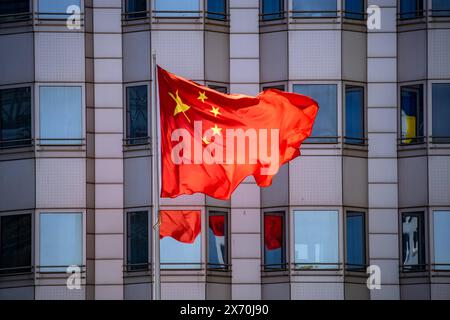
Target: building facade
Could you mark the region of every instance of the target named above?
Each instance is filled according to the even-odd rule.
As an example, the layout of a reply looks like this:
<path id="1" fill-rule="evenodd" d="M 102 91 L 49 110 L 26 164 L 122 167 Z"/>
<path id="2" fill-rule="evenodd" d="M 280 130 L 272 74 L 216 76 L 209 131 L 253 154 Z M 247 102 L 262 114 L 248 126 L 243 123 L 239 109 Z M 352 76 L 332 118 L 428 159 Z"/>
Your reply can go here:
<path id="1" fill-rule="evenodd" d="M 223 92 L 254 95 L 269 87 L 311 95 L 321 106 L 312 135 L 301 147 L 302 156 L 283 166 L 269 188 L 259 188 L 251 177 L 243 181 L 229 201 L 220 201 L 200 194 L 160 200 L 161 209 L 201 212 L 201 233 L 193 244 L 181 244 L 169 238 L 161 238 L 162 299 L 450 299 L 450 0 L 323 0 L 8 0 L 0 2 L 0 299 L 152 299 L 152 185 L 151 110 L 154 106 L 152 52 L 156 53 L 157 63 L 167 70 Z"/>

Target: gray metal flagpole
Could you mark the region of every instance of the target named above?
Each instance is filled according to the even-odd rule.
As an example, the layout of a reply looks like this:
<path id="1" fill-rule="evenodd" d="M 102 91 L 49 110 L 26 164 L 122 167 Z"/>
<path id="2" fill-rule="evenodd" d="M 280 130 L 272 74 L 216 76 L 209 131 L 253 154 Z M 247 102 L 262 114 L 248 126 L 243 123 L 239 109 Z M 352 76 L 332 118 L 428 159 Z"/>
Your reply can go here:
<path id="1" fill-rule="evenodd" d="M 160 232 L 159 209 L 160 191 L 159 144 L 159 116 L 157 76 L 156 51 L 153 49 L 152 54 L 153 82 L 153 102 L 151 111 L 152 123 L 152 187 L 153 218 L 153 268 L 154 272 L 153 285 L 153 300 L 161 300 L 161 288 L 160 265 Z"/>

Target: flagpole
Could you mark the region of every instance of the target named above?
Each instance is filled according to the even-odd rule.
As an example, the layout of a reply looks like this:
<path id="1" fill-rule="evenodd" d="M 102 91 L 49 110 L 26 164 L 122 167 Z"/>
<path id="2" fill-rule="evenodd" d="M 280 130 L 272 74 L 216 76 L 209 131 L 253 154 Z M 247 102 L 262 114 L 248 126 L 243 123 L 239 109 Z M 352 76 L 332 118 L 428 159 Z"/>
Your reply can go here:
<path id="1" fill-rule="evenodd" d="M 156 51 L 152 50 L 152 57 L 153 81 L 153 105 L 151 114 L 152 126 L 152 155 L 153 153 L 152 162 L 152 192 L 153 214 L 153 265 L 154 270 L 153 293 L 153 300 L 161 300 L 161 288 L 160 265 L 160 236 L 159 238 L 160 231 L 159 210 L 160 188 L 159 165 L 159 146 L 158 139 L 159 135 L 158 99 L 157 76 Z"/>

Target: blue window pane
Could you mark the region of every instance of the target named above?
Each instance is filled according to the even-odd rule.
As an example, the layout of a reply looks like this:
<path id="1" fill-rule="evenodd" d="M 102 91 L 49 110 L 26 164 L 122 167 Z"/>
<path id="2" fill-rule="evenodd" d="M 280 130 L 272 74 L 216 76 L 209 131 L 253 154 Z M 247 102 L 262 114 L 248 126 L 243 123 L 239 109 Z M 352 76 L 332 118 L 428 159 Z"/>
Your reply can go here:
<path id="1" fill-rule="evenodd" d="M 293 17 L 315 17 L 319 18 L 328 17 L 337 17 L 337 0 L 293 0 Z"/>
<path id="2" fill-rule="evenodd" d="M 403 19 L 410 19 L 419 17 L 423 16 L 423 0 L 401 0 L 400 3 L 400 18 Z"/>
<path id="3" fill-rule="evenodd" d="M 82 136 L 82 100 L 82 87 L 40 87 L 40 134 L 41 144 L 80 144 Z"/>
<path id="4" fill-rule="evenodd" d="M 447 84 L 433 84 L 432 89 L 432 129 L 433 143 L 450 143 L 450 125 L 449 127 L 450 119 L 450 84 L 446 83 Z"/>
<path id="5" fill-rule="evenodd" d="M 401 87 L 401 135 L 403 144 L 416 143 L 423 142 L 424 130 L 423 93 L 423 85 L 417 85 L 415 86 L 409 86 Z"/>
<path id="6" fill-rule="evenodd" d="M 402 216 L 402 265 L 403 271 L 419 271 L 424 270 L 425 264 L 425 242 L 424 235 L 423 212 L 415 212 L 413 213 L 404 213 Z"/>
<path id="7" fill-rule="evenodd" d="M 41 272 L 65 272 L 67 266 L 74 265 L 81 266 L 83 261 L 82 254 L 83 238 L 82 213 L 40 213 L 40 251 L 39 249 Z"/>
<path id="8" fill-rule="evenodd" d="M 81 0 L 38 0 L 38 5 L 39 19 L 66 19 L 73 13 L 67 13 L 67 10 L 70 6 L 75 5 L 81 8 Z"/>
<path id="9" fill-rule="evenodd" d="M 450 211 L 434 211 L 434 261 L 436 270 L 450 270 Z"/>
<path id="10" fill-rule="evenodd" d="M 208 0 L 207 3 L 207 17 L 211 19 L 224 20 L 226 19 L 226 0 Z"/>
<path id="11" fill-rule="evenodd" d="M 284 4 L 283 0 L 263 0 L 262 3 L 262 19 L 265 20 L 269 20 L 282 19 L 284 16 Z"/>
<path id="12" fill-rule="evenodd" d="M 366 258 L 365 249 L 365 222 L 364 213 L 360 212 L 348 212 L 346 219 L 346 239 L 347 244 L 346 267 L 349 270 L 361 270 L 365 271 Z"/>
<path id="13" fill-rule="evenodd" d="M 344 14 L 345 18 L 358 20 L 362 20 L 364 19 L 365 9 L 364 0 L 345 0 L 345 10 Z"/>
<path id="14" fill-rule="evenodd" d="M 293 91 L 308 96 L 317 101 L 319 105 L 319 110 L 314 125 L 311 137 L 306 140 L 308 142 L 324 142 L 337 143 L 337 85 L 294 85 Z"/>
<path id="15" fill-rule="evenodd" d="M 149 255 L 149 238 L 148 215 L 147 211 L 141 211 L 137 212 L 129 212 L 127 215 L 127 262 L 128 266 L 127 270 L 131 271 L 136 270 L 144 270 L 148 269 Z"/>
<path id="16" fill-rule="evenodd" d="M 134 87 L 127 87 L 127 123 L 128 121 L 127 136 L 130 144 L 136 144 L 143 143 L 147 141 L 148 133 L 148 109 L 147 86 L 138 86 Z"/>
<path id="17" fill-rule="evenodd" d="M 338 268 L 338 212 L 332 211 L 294 211 L 295 242 L 294 255 L 296 267 L 306 269 L 334 269 Z"/>
<path id="18" fill-rule="evenodd" d="M 213 213 L 209 216 L 208 235 L 208 267 L 211 269 L 223 269 L 227 268 L 227 238 L 226 215 L 223 213 Z"/>
<path id="19" fill-rule="evenodd" d="M 432 12 L 433 16 L 449 16 L 450 14 L 450 1 L 448 0 L 432 0 Z"/>
<path id="20" fill-rule="evenodd" d="M 201 266 L 201 238 L 200 233 L 195 240 L 195 242 L 191 244 L 185 243 L 180 242 L 170 237 L 165 237 L 160 240 L 160 251 L 161 269 L 199 269 Z"/>
<path id="21" fill-rule="evenodd" d="M 200 4 L 198 0 L 155 0 L 155 11 L 156 16 L 161 17 L 199 17 Z"/>
<path id="22" fill-rule="evenodd" d="M 0 90 L 0 148 L 17 146 L 29 144 L 31 143 L 31 88 L 28 87 L 24 88 L 17 88 Z"/>
<path id="23" fill-rule="evenodd" d="M 353 144 L 364 144 L 364 87 L 347 86 L 346 89 L 345 121 L 345 142 Z"/>
<path id="24" fill-rule="evenodd" d="M 126 14 L 126 19 L 133 19 L 145 17 L 147 16 L 147 0 L 126 0 L 125 5 L 125 12 L 130 14 Z"/>

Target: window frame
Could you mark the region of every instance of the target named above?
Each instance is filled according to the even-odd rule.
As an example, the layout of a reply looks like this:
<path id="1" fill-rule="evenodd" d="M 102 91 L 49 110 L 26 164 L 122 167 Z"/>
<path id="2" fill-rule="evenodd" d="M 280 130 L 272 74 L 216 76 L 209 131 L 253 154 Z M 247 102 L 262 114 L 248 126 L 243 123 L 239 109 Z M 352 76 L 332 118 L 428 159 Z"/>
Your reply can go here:
<path id="1" fill-rule="evenodd" d="M 399 219 L 399 239 L 400 241 L 399 246 L 400 268 L 401 273 L 419 273 L 427 271 L 428 263 L 428 246 L 427 217 L 427 213 L 426 208 L 410 208 L 400 210 Z M 410 216 L 419 217 L 420 224 L 419 229 L 422 229 L 418 231 L 421 233 L 421 240 L 424 242 L 420 245 L 423 251 L 423 264 L 413 265 L 409 266 L 403 264 L 403 238 L 403 220 L 405 216 Z"/>
<path id="2" fill-rule="evenodd" d="M 289 266 L 288 257 L 289 248 L 288 247 L 289 231 L 287 215 L 287 211 L 284 209 L 269 209 L 263 211 L 261 222 L 261 249 L 262 271 L 265 272 L 274 272 L 287 271 Z M 282 264 L 274 264 L 280 268 L 274 267 L 267 268 L 267 266 L 272 266 L 266 264 L 266 259 L 265 236 L 265 218 L 266 214 L 281 216 L 282 220 L 282 240 Z"/>
<path id="3" fill-rule="evenodd" d="M 230 238 L 230 227 L 229 222 L 230 220 L 229 215 L 229 211 L 222 209 L 212 208 L 207 209 L 207 215 L 206 219 L 207 223 L 205 223 L 205 237 L 206 243 L 205 247 L 206 251 L 205 253 L 206 265 L 206 269 L 209 271 L 217 271 L 226 272 L 230 271 L 231 265 L 231 256 L 230 243 L 231 245 Z M 216 267 L 212 267 L 211 265 L 216 265 L 210 263 L 209 258 L 209 250 L 210 246 L 209 239 L 209 216 L 219 216 L 224 215 L 225 246 L 226 244 L 225 252 L 226 256 L 225 257 L 225 264 L 221 264 Z"/>
<path id="4" fill-rule="evenodd" d="M 399 109 L 397 114 L 398 116 L 398 133 L 397 135 L 398 141 L 401 146 L 405 146 L 421 144 L 425 143 L 427 139 L 427 120 L 426 97 L 426 87 L 423 82 L 407 82 L 405 83 L 399 83 L 398 88 L 398 103 Z M 408 138 L 403 138 L 402 135 L 403 126 L 402 125 L 402 95 L 404 88 L 412 91 L 413 87 L 417 87 L 421 88 L 421 105 L 417 105 L 416 112 L 420 111 L 420 107 L 422 108 L 423 126 L 423 136 L 420 136 L 417 134 L 418 130 L 418 123 L 416 120 L 416 137 Z M 411 140 L 411 143 L 403 142 L 407 140 Z"/>
<path id="5" fill-rule="evenodd" d="M 361 272 L 366 273 L 366 269 L 368 265 L 369 257 L 369 253 L 368 246 L 369 242 L 368 235 L 368 215 L 366 210 L 358 208 L 348 208 L 345 210 L 344 225 L 343 223 L 344 229 L 344 268 L 346 273 L 350 273 L 354 272 L 361 273 Z M 360 266 L 360 268 L 349 268 L 349 264 L 347 263 L 348 253 L 347 237 L 348 233 L 347 222 L 347 218 L 350 216 L 357 216 L 362 214 L 364 221 L 363 228 L 364 228 L 363 232 L 364 246 L 363 244 L 364 252 L 364 264 Z"/>
<path id="6" fill-rule="evenodd" d="M 367 125 L 368 121 L 367 116 L 368 111 L 367 110 L 367 89 L 365 84 L 353 82 L 344 82 L 342 86 L 343 87 L 342 98 L 342 140 L 344 144 L 354 146 L 367 146 L 367 141 L 368 132 Z M 363 134 L 362 138 L 346 137 L 347 122 L 346 118 L 347 108 L 347 100 L 346 102 L 347 94 L 347 88 L 362 88 L 362 122 Z M 355 140 L 359 141 L 353 142 Z"/>
<path id="7" fill-rule="evenodd" d="M 152 243 L 154 228 L 153 230 L 152 217 L 152 212 L 151 208 L 136 208 L 132 209 L 126 209 L 124 216 L 124 271 L 128 273 L 148 272 L 151 271 L 152 261 Z M 146 267 L 134 269 L 133 266 L 137 266 L 135 264 L 131 264 L 129 260 L 130 246 L 129 240 L 130 234 L 129 215 L 132 213 L 139 213 L 143 212 L 147 212 L 148 233 L 148 237 L 147 241 L 148 249 L 147 258 L 148 256 Z M 142 264 L 138 264 L 139 267 Z"/>
<path id="8" fill-rule="evenodd" d="M 124 101 L 124 115 L 123 124 L 125 129 L 123 135 L 124 133 L 124 145 L 128 147 L 150 145 L 150 141 L 152 132 L 152 116 L 151 111 L 152 103 L 152 86 L 147 82 L 135 82 L 124 85 L 124 93 L 123 97 Z M 145 137 L 129 138 L 129 131 L 130 127 L 129 117 L 128 92 L 128 88 L 137 87 L 142 86 L 147 86 L 147 136 Z M 131 144 L 132 140 L 137 140 L 137 143 L 132 143 Z"/>

